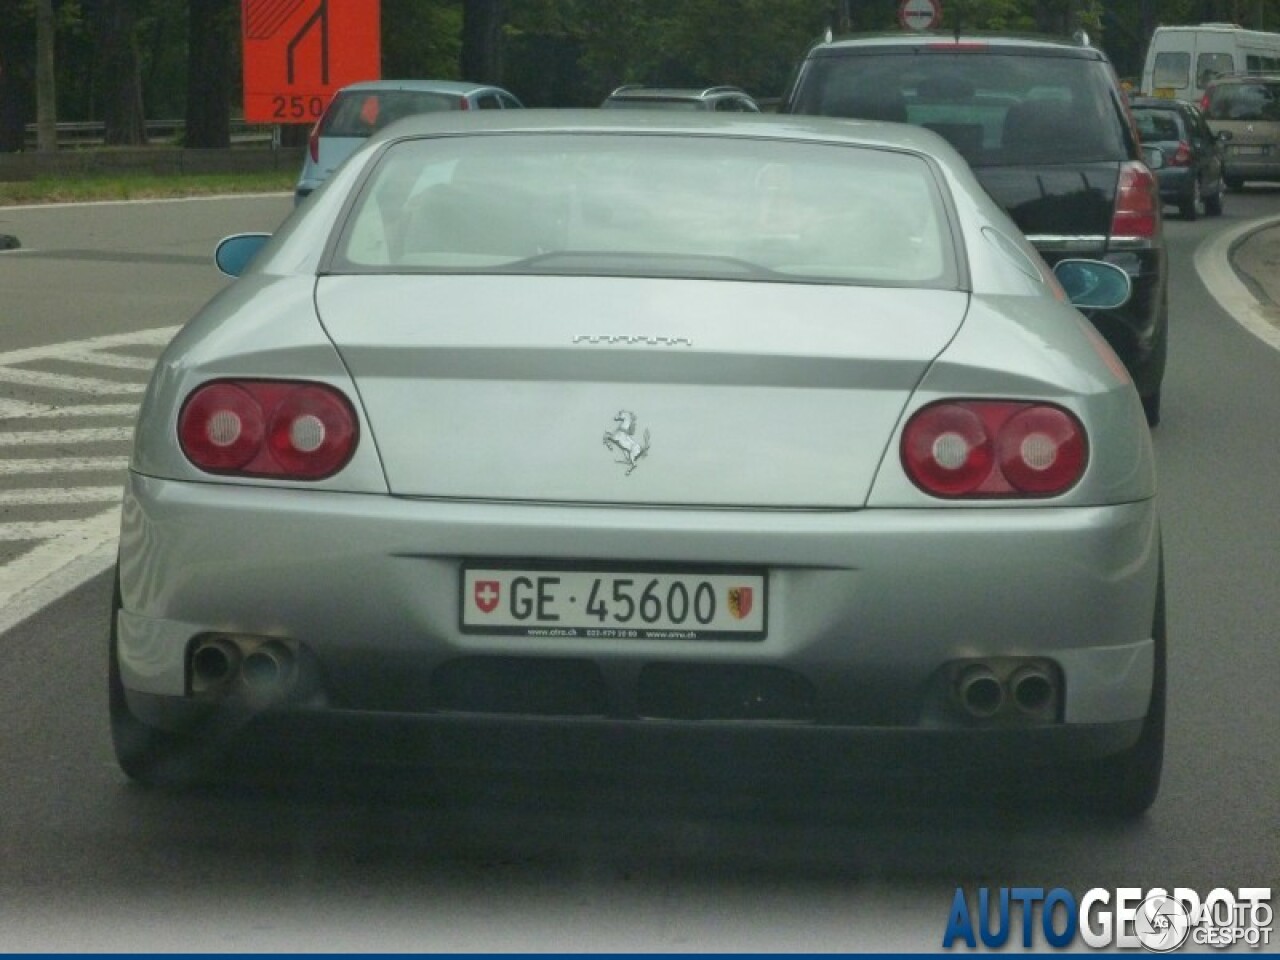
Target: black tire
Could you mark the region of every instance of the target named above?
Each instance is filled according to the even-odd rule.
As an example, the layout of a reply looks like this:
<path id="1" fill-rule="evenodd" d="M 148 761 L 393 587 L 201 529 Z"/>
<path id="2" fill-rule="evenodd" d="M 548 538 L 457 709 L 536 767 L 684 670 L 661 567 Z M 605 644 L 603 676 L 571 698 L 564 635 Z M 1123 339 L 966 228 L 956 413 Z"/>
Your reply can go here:
<path id="1" fill-rule="evenodd" d="M 1189 221 L 1197 220 L 1201 197 L 1200 187 L 1198 179 L 1193 178 L 1191 190 L 1188 195 L 1180 199 L 1178 206 L 1181 217 Z"/>
<path id="2" fill-rule="evenodd" d="M 1093 765 L 1079 784 L 1079 805 L 1087 813 L 1128 821 L 1142 816 L 1156 799 L 1161 781 L 1165 740 L 1167 649 L 1163 563 L 1161 559 L 1161 572 L 1157 588 L 1156 605 L 1153 623 L 1154 661 L 1151 700 L 1141 734 L 1136 744 L 1122 753 L 1107 757 Z"/>
<path id="3" fill-rule="evenodd" d="M 133 781 L 152 786 L 184 787 L 205 780 L 206 763 L 199 740 L 153 727 L 136 718 L 128 707 L 119 668 L 118 657 L 117 615 L 121 608 L 121 592 L 117 573 L 113 596 L 109 635 L 108 702 L 112 740 L 118 765 Z"/>
<path id="4" fill-rule="evenodd" d="M 1242 189 L 1244 184 L 1243 178 L 1232 176 L 1224 176 L 1223 179 L 1225 184 L 1228 189 L 1238 191 Z"/>
<path id="5" fill-rule="evenodd" d="M 1158 389 L 1155 393 L 1141 397 L 1142 404 L 1146 418 L 1149 427 L 1154 427 L 1158 425 L 1160 421 L 1161 411 L 1161 393 Z"/>
<path id="6" fill-rule="evenodd" d="M 1225 186 L 1220 180 L 1217 191 L 1214 194 L 1205 196 L 1203 202 L 1205 215 L 1214 217 L 1219 216 L 1223 213 L 1223 194 L 1225 190 Z"/>

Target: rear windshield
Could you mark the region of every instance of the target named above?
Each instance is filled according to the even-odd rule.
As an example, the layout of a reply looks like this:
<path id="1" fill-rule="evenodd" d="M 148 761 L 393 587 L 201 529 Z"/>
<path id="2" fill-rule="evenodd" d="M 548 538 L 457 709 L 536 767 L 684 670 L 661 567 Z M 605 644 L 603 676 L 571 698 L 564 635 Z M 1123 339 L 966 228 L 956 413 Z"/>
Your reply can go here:
<path id="1" fill-rule="evenodd" d="M 396 120 L 418 113 L 453 110 L 459 109 L 461 101 L 460 95 L 424 91 L 390 90 L 386 91 L 350 91 L 340 94 L 323 118 L 320 130 L 321 136 L 344 137 L 367 137 Z"/>
<path id="2" fill-rule="evenodd" d="M 620 97 L 607 99 L 601 106 L 610 109 L 666 109 L 695 111 L 704 108 L 703 104 L 696 100 L 688 99 Z"/>
<path id="3" fill-rule="evenodd" d="M 913 123 L 933 129 L 951 142 L 972 166 L 1005 165 L 1034 165 L 1129 159 L 1121 108 L 1114 95 L 1106 62 L 1073 57 L 1042 57 L 992 51 L 981 53 L 912 52 L 907 54 L 867 54 L 814 57 L 806 66 L 792 107 L 793 112 Z"/>
<path id="4" fill-rule="evenodd" d="M 1211 120 L 1268 121 L 1280 121 L 1280 81 L 1228 83 L 1212 87 L 1208 93 L 1207 118 Z"/>
<path id="5" fill-rule="evenodd" d="M 1143 142 L 1178 141 L 1184 139 L 1181 123 L 1175 110 L 1158 108 L 1134 107 L 1133 112 L 1140 136 Z"/>
<path id="6" fill-rule="evenodd" d="M 491 134 L 401 141 L 389 145 L 361 189 L 343 229 L 331 272 L 457 272 L 668 277 L 955 287 L 957 272 L 955 254 L 938 183 L 927 160 L 912 153 L 838 145 L 730 137 L 647 134 Z"/>

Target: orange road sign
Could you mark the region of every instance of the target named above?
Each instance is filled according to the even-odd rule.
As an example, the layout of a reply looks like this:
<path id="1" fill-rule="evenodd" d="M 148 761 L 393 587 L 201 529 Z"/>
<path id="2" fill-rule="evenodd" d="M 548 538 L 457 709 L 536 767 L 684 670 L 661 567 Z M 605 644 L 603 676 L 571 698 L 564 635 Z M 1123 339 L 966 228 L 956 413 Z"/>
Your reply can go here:
<path id="1" fill-rule="evenodd" d="M 242 0 L 242 27 L 244 75 L 244 117 L 247 122 L 279 124 L 313 123 L 323 112 L 336 89 L 351 83 L 381 78 L 380 7 L 378 0 Z"/>

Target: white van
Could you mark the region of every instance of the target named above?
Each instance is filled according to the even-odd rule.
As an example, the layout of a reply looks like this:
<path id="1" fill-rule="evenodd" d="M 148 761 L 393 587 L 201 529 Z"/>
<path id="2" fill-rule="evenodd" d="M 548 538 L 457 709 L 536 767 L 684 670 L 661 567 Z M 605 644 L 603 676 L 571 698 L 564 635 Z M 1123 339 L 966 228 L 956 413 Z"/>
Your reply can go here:
<path id="1" fill-rule="evenodd" d="M 1280 33 L 1246 30 L 1233 24 L 1206 23 L 1195 26 L 1161 26 L 1154 31 L 1145 60 L 1141 83 L 1142 92 L 1154 96 L 1199 102 L 1210 82 L 1217 77 L 1229 74 L 1280 72 Z"/>

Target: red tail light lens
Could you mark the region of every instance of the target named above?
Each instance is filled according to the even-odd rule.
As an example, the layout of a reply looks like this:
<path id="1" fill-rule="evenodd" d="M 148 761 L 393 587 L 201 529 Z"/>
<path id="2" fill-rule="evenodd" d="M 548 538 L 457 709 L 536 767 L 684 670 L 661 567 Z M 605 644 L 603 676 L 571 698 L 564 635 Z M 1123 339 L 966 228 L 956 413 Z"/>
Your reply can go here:
<path id="1" fill-rule="evenodd" d="M 1210 99 L 1210 95 L 1206 92 L 1202 97 L 1199 104 L 1201 111 L 1207 113 L 1209 108 Z"/>
<path id="2" fill-rule="evenodd" d="M 318 163 L 319 159 L 319 151 L 320 129 L 323 117 L 313 125 L 308 137 L 308 150 L 312 163 Z"/>
<path id="3" fill-rule="evenodd" d="M 1187 166 L 1191 165 L 1192 159 L 1192 155 L 1190 146 L 1187 142 L 1183 141 L 1178 144 L 1174 155 L 1170 162 L 1172 166 Z"/>
<path id="4" fill-rule="evenodd" d="M 350 402 L 336 389 L 318 384 L 274 381 L 215 381 L 199 387 L 189 396 L 178 418 L 178 440 L 185 455 L 198 468 L 213 473 L 315 481 L 333 475 L 349 461 L 358 443 L 358 422 Z"/>
<path id="5" fill-rule="evenodd" d="M 1158 183 L 1154 175 L 1144 164 L 1130 161 L 1122 165 L 1119 173 L 1111 231 L 1113 237 L 1154 238 L 1159 232 L 1161 206 Z"/>
<path id="6" fill-rule="evenodd" d="M 1087 438 L 1083 427 L 1073 415 L 1057 406 L 1025 402 L 995 401 L 945 401 L 923 408 L 910 419 L 903 433 L 900 456 L 910 480 L 930 495 L 947 498 L 994 498 L 1043 497 L 1061 494 L 1079 482 L 1087 464 Z"/>

